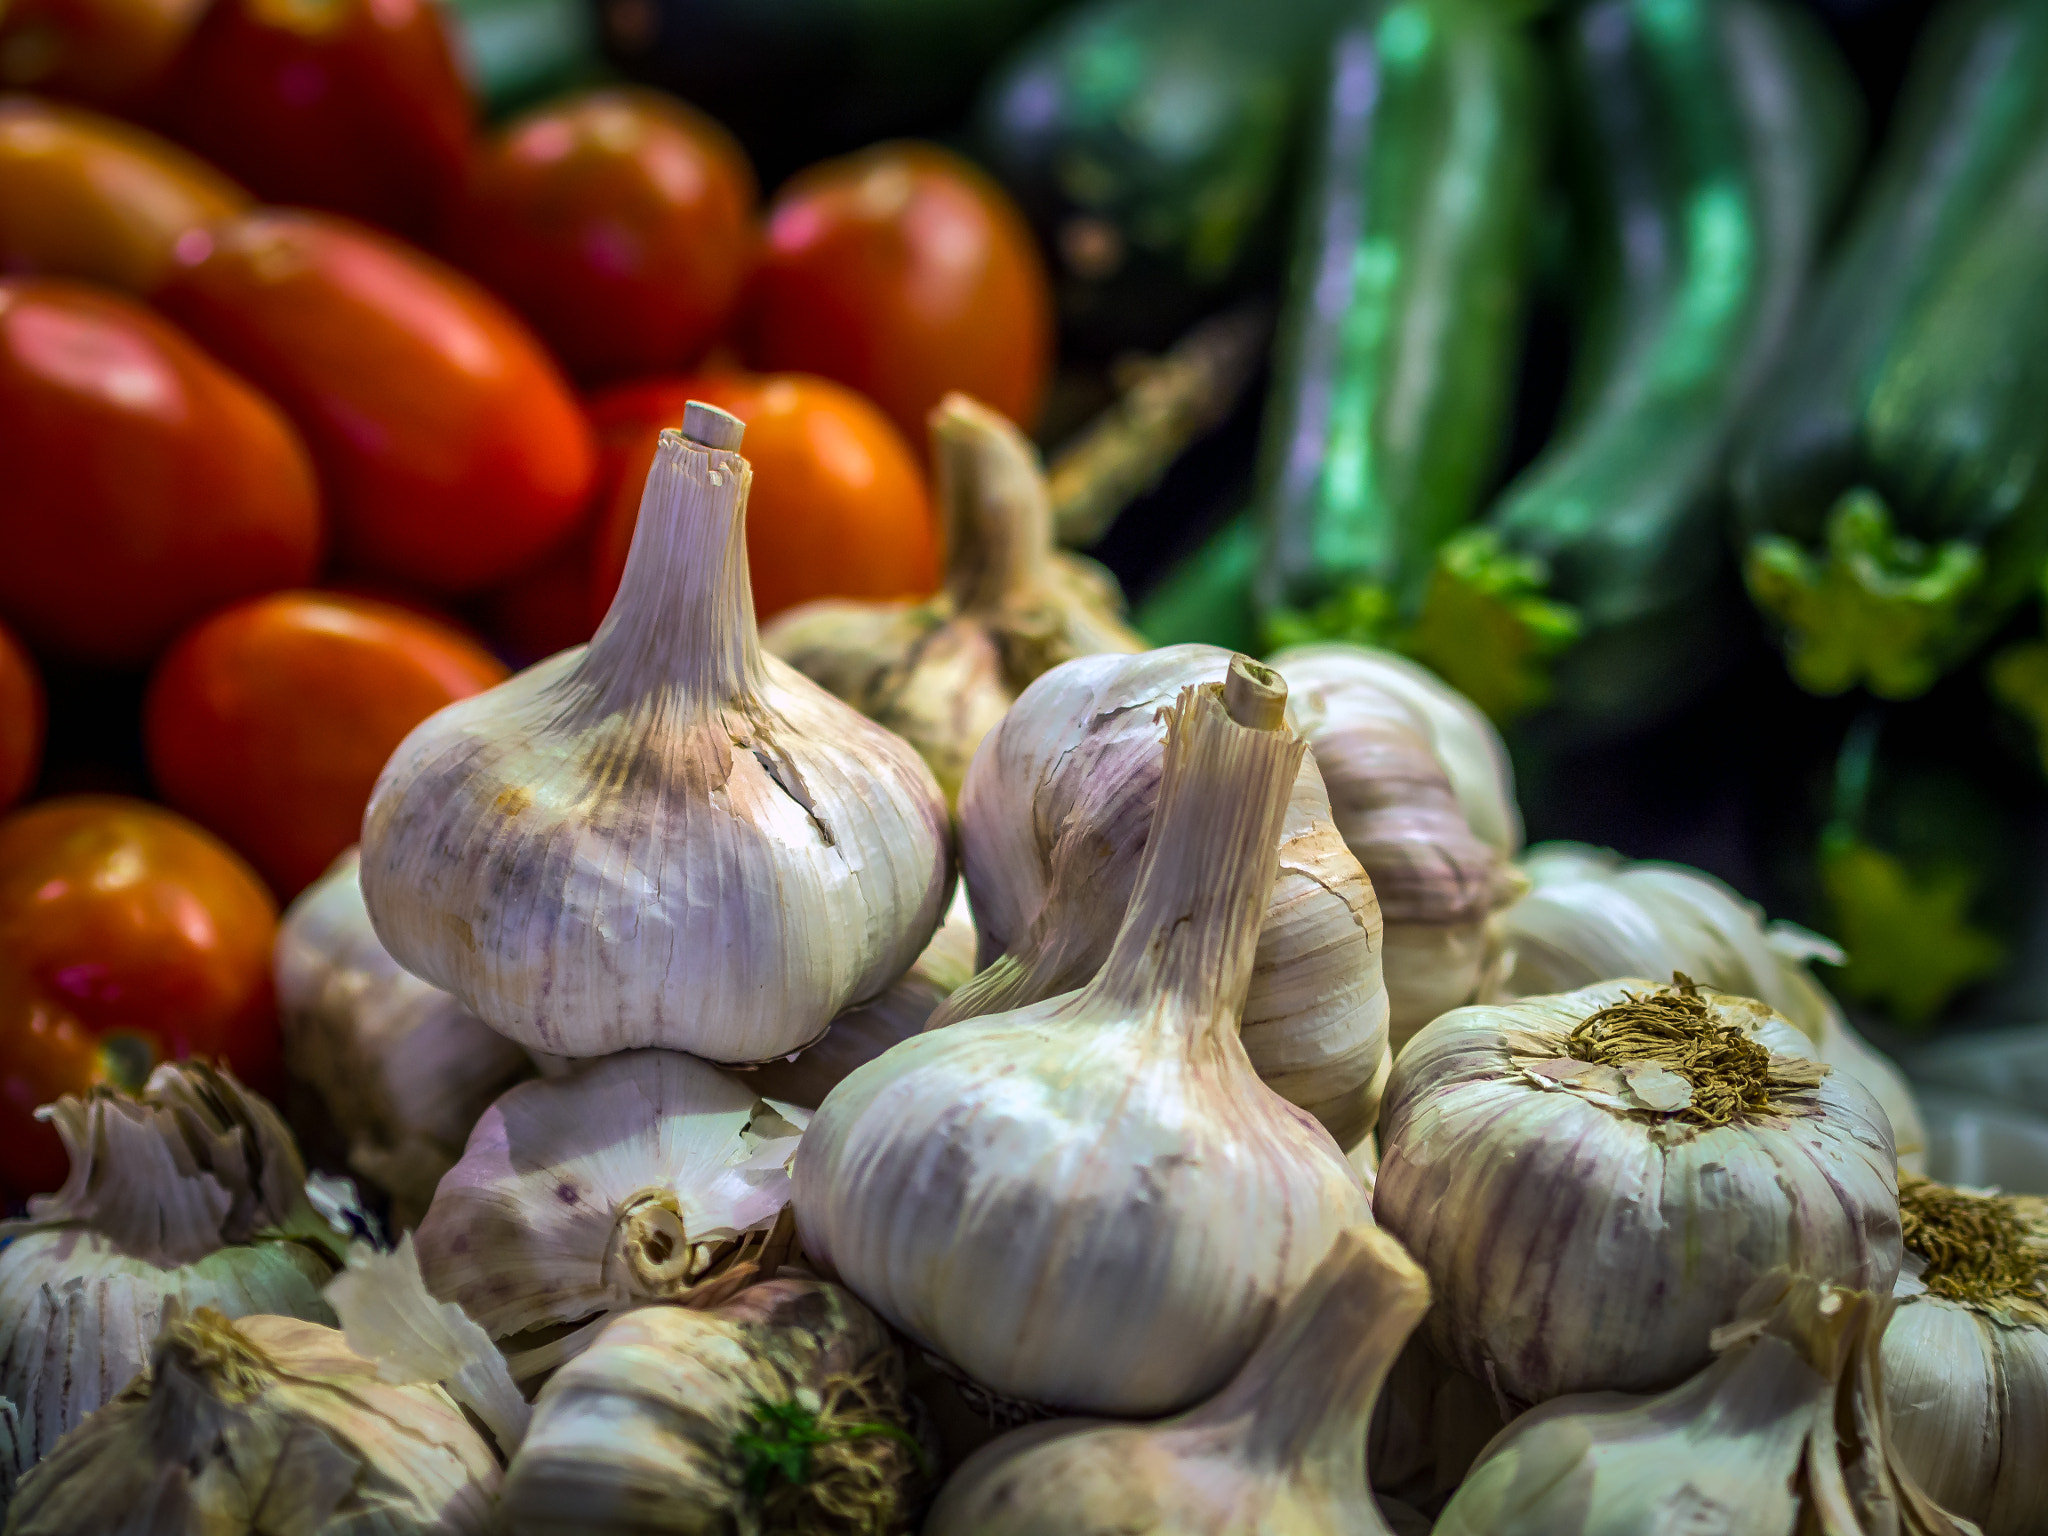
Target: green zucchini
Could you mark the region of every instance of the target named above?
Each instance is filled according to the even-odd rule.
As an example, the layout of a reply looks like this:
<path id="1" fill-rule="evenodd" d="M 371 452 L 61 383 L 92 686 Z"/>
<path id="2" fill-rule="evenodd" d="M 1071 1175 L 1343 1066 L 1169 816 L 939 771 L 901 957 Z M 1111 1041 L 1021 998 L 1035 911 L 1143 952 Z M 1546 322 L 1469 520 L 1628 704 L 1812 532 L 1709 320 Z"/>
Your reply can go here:
<path id="1" fill-rule="evenodd" d="M 611 74 L 599 51 L 595 20 L 584 0 L 440 0 L 466 78 L 488 118 L 498 120 L 551 95 L 601 81 Z"/>
<path id="2" fill-rule="evenodd" d="M 1472 517 L 1497 465 L 1512 397 L 1544 149 L 1541 61 L 1521 22 L 1498 0 L 1374 0 L 1336 37 L 1320 126 L 1300 211 L 1262 443 L 1258 499 L 1267 542 L 1257 597 L 1276 645 L 1333 637 L 1378 643 L 1395 623 L 1413 620 L 1442 542 Z"/>
<path id="3" fill-rule="evenodd" d="M 1566 418 L 1558 436 L 1476 525 L 1445 543 L 1407 648 L 1501 720 L 1547 705 L 1547 727 L 1565 739 L 1612 732 L 1666 714 L 1709 679 L 1732 626 L 1719 604 L 1728 584 L 1722 523 L 1724 459 L 1737 414 L 1787 333 L 1860 137 L 1860 112 L 1844 67 L 1808 17 L 1767 0 L 1591 0 L 1566 17 L 1562 98 L 1582 246 L 1576 266 L 1588 289 Z"/>
<path id="4" fill-rule="evenodd" d="M 1834 694 L 1861 684 L 1883 697 L 1912 698 L 1966 658 L 2035 586 L 2048 545 L 2048 3 L 2040 0 L 1973 0 L 1943 15 L 1910 83 L 1904 112 L 1812 315 L 1759 400 L 1731 471 L 1746 580 L 1754 601 L 1783 628 L 1791 674 L 1808 691 Z"/>
<path id="5" fill-rule="evenodd" d="M 1190 642 L 1211 644 L 1254 655 L 1263 653 L 1261 627 L 1251 598 L 1262 542 L 1258 521 L 1246 510 L 1229 519 L 1195 551 L 1172 567 L 1133 611 L 1133 626 L 1156 647 Z"/>

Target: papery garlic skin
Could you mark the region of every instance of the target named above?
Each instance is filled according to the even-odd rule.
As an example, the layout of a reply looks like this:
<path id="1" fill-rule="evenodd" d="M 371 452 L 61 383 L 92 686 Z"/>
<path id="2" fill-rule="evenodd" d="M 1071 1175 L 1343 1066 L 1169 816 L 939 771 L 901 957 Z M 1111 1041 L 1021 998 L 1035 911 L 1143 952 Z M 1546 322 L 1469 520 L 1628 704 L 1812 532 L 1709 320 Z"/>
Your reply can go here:
<path id="1" fill-rule="evenodd" d="M 947 1483 L 925 1526 L 926 1536 L 1229 1536 L 1259 1531 L 1301 1536 L 1391 1536 L 1368 1485 L 1364 1443 L 1372 1406 L 1401 1343 L 1428 1308 L 1427 1279 L 1391 1238 L 1368 1227 L 1343 1233 L 1240 1371 L 1215 1398 L 1172 1420 L 1144 1426 L 1088 1421 L 1056 1421 L 1015 1431 L 977 1452 Z"/>
<path id="2" fill-rule="evenodd" d="M 390 1195 L 392 1224 L 402 1230 L 418 1224 L 441 1177 L 455 1161 L 479 1115 L 501 1092 L 534 1070 L 526 1052 L 468 1012 L 454 997 L 404 970 L 384 949 L 370 923 L 358 880 L 359 850 L 351 849 L 290 905 L 278 929 L 275 969 L 285 1060 L 293 1076 L 311 1088 L 346 1143 L 350 1171 Z"/>
<path id="3" fill-rule="evenodd" d="M 1660 1389 L 1705 1364 L 1709 1333 L 1730 1319 L 1748 1287 L 1782 1264 L 1856 1288 L 1888 1294 L 1901 1263 L 1896 1163 L 1887 1116 L 1859 1083 L 1804 1059 L 1805 1037 L 1758 1002 L 1703 992 L 1709 1018 L 1771 1053 L 1771 1108 L 1713 1127 L 1689 1121 L 1687 1082 L 1660 1067 L 1633 1076 L 1571 1058 L 1567 1036 L 1594 1013 L 1635 996 L 1674 994 L 1647 981 L 1616 981 L 1557 996 L 1460 1009 L 1424 1028 L 1397 1060 L 1389 1087 L 1374 1212 L 1428 1271 L 1437 1298 L 1428 1329 L 1435 1349 L 1470 1375 L 1525 1405 L 1575 1391 Z"/>
<path id="4" fill-rule="evenodd" d="M 805 1134 L 794 1167 L 795 1205 L 804 1251 L 905 1332 L 995 1393 L 1072 1411 L 1147 1415 L 1184 1407 L 1218 1388 L 1245 1361 L 1277 1302 L 1310 1274 L 1340 1230 L 1370 1219 L 1361 1182 L 1326 1131 L 1257 1080 L 1236 1030 L 1302 744 L 1285 730 L 1236 725 L 1213 685 L 1184 692 L 1168 728 L 1158 821 L 1111 956 L 1089 986 L 1045 1002 L 931 1031 L 892 1049 L 833 1089 Z"/>
<path id="5" fill-rule="evenodd" d="M 941 919 L 949 884 L 947 808 L 928 770 L 912 749 L 758 647 L 743 538 L 747 461 L 669 430 L 661 436 L 620 591 L 595 638 L 430 717 L 395 752 L 370 799 L 362 847 L 362 889 L 379 938 L 401 965 L 449 992 L 494 1028 L 535 1051 L 576 1057 L 660 1045 L 729 1064 L 766 1061 L 809 1045 L 845 1007 L 876 995 L 911 965 Z M 737 442 L 734 419 L 692 405 L 701 429 Z"/>

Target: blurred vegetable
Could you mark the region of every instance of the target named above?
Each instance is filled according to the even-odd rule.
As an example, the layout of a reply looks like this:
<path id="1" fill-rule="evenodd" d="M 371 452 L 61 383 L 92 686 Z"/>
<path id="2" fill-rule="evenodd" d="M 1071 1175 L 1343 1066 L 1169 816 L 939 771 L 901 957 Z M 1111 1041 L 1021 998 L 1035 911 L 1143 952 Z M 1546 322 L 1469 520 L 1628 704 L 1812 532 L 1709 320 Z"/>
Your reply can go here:
<path id="1" fill-rule="evenodd" d="M 1792 322 L 1832 207 L 1854 161 L 1857 115 L 1849 80 L 1811 20 L 1766 0 L 1597 0 L 1576 10 L 1567 32 L 1566 89 L 1583 228 L 1584 315 L 1566 423 L 1558 437 L 1476 526 L 1445 544 L 1409 648 L 1500 720 L 1550 702 L 1562 733 L 1599 734 L 1672 711 L 1709 679 L 1734 627 L 1718 599 L 1722 460 L 1735 417 Z"/>
<path id="2" fill-rule="evenodd" d="M 471 591 L 512 573 L 567 532 L 582 510 L 594 468 L 589 428 L 560 374 L 528 331 L 494 300 L 449 269 L 389 239 L 329 215 L 260 209 L 186 241 L 157 302 L 282 403 L 307 436 L 322 475 L 339 556 L 354 569 L 439 591 Z"/>
<path id="3" fill-rule="evenodd" d="M 148 105 L 205 9 L 205 0 L 14 0 L 0 12 L 0 89 L 28 89 L 116 110 L 133 110 Z"/>
<path id="4" fill-rule="evenodd" d="M 454 51 L 472 91 L 487 115 L 496 117 L 574 87 L 589 84 L 610 75 L 599 54 L 596 9 L 577 0 L 439 0 Z"/>
<path id="5" fill-rule="evenodd" d="M 103 1083 L 139 1088 L 157 1060 L 200 1053 L 229 1059 L 238 1075 L 260 1084 L 277 1075 L 278 1043 L 272 1002 L 271 957 L 277 909 L 253 871 L 201 829 L 163 808 L 120 797 L 76 796 L 40 803 L 0 820 L 0 1180 L 18 1196 L 59 1187 L 66 1160 L 56 1132 L 32 1118 L 37 1106 Z"/>
<path id="6" fill-rule="evenodd" d="M 481 595 L 475 605 L 481 627 L 495 650 L 521 667 L 590 638 L 597 622 L 591 611 L 591 561 L 595 515 L 609 500 L 601 494 L 585 517 L 567 537 L 537 557 L 523 569 Z"/>
<path id="7" fill-rule="evenodd" d="M 1192 553 L 1168 568 L 1151 592 L 1135 607 L 1135 626 L 1155 645 L 1206 643 L 1252 654 L 1262 650 L 1262 625 L 1252 603 L 1253 584 L 1261 561 L 1264 540 L 1257 518 L 1248 510 L 1231 518 Z"/>
<path id="8" fill-rule="evenodd" d="M 277 408 L 159 317 L 120 296 L 63 281 L 0 281 L 0 524 L 0 614 L 32 644 L 71 657 L 118 664 L 147 662 L 182 626 L 225 601 L 310 579 L 323 532 L 312 463 L 293 428 Z"/>
<path id="9" fill-rule="evenodd" d="M 331 209 L 422 239 L 433 230 L 439 211 L 460 187 L 471 149 L 473 110 L 438 10 L 429 0 L 213 0 L 166 88 L 160 118 L 167 130 L 271 202 Z"/>
<path id="10" fill-rule="evenodd" d="M 1914 697 L 1959 663 L 2033 590 L 2048 546 L 2048 307 L 2041 275 L 2048 242 L 2048 9 L 2034 0 L 1956 0 L 1921 47 L 1904 106 L 1855 222 L 1795 343 L 1755 411 L 1733 474 L 1748 585 L 1756 604 L 1783 626 L 1792 676 L 1813 693 L 1836 693 L 1861 684 L 1888 698 Z"/>
<path id="11" fill-rule="evenodd" d="M 690 380 L 648 381 L 601 394 L 591 406 L 602 432 L 632 446 L 619 452 L 616 488 L 596 530 L 590 590 L 593 621 L 609 607 L 625 565 L 659 428 L 679 424 L 686 399 L 698 399 L 723 408 L 747 423 L 746 452 L 757 473 L 746 519 L 755 613 L 762 621 L 801 602 L 826 597 L 889 599 L 925 597 L 939 584 L 939 536 L 931 499 L 915 455 L 887 418 L 863 397 L 828 380 L 800 375 L 713 374 Z M 636 416 L 645 424 L 629 437 L 626 424 Z"/>
<path id="12" fill-rule="evenodd" d="M 646 90 L 603 90 L 567 98 L 510 122 L 480 151 L 464 197 L 451 209 L 443 235 L 448 255 L 524 315 L 572 372 L 596 380 L 676 369 L 692 361 L 723 327 L 736 304 L 755 251 L 753 172 L 725 130 L 685 104 Z"/>
<path id="13" fill-rule="evenodd" d="M 31 658 L 12 634 L 0 626 L 0 811 L 6 810 L 25 795 L 34 784 L 40 768 L 46 722 L 46 701 L 40 677 Z"/>
<path id="14" fill-rule="evenodd" d="M 170 264 L 174 243 L 187 231 L 242 210 L 250 201 L 240 188 L 178 146 L 118 120 L 24 96 L 0 97 L 0 272 L 72 277 L 141 293 L 155 283 Z"/>
<path id="15" fill-rule="evenodd" d="M 782 187 L 768 210 L 765 243 L 748 306 L 748 359 L 760 369 L 810 371 L 855 387 L 879 403 L 912 442 L 921 439 L 927 415 L 948 391 L 960 390 L 1029 428 L 1036 419 L 1050 363 L 1051 319 L 1045 272 L 1030 231 L 1002 189 L 966 161 L 934 145 L 908 142 L 882 145 L 807 169 Z"/>
<path id="16" fill-rule="evenodd" d="M 1262 443 L 1260 506 L 1268 545 L 1259 594 L 1277 644 L 1336 637 L 1371 642 L 1415 615 L 1441 543 L 1473 516 L 1502 450 L 1512 397 L 1545 136 L 1540 60 L 1520 21 L 1496 0 L 1373 0 L 1335 40 L 1317 153 L 1297 221 L 1288 299 Z"/>

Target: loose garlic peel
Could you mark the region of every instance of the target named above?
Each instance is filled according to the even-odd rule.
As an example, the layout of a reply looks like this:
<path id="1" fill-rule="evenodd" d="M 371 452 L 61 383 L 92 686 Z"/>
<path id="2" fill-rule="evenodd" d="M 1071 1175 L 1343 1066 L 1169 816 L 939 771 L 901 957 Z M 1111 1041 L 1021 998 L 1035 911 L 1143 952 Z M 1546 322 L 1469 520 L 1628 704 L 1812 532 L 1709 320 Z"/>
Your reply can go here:
<path id="1" fill-rule="evenodd" d="M 1128 907 L 1154 822 L 1164 757 L 1157 719 L 1183 689 L 1224 674 L 1232 653 L 1204 645 L 1181 645 L 1134 656 L 1100 656 L 1068 662 L 1033 683 L 976 755 L 960 804 L 961 853 L 985 968 L 932 1014 L 930 1029 L 1036 1002 L 1083 985 L 1101 968 Z M 1371 882 L 1340 836 L 1314 758 L 1303 758 L 1290 792 L 1278 847 L 1278 867 L 1240 1020 L 1243 1044 L 1260 1078 L 1289 1101 L 1314 1113 L 1345 1147 L 1355 1146 L 1374 1126 L 1387 1070 L 1387 997 L 1380 970 L 1381 916 Z"/>
<path id="2" fill-rule="evenodd" d="M 1978 1523 L 1986 1536 L 2042 1536 L 2048 1525 L 2048 1327 L 2048 1199 L 1973 1193 L 1907 1175 L 1900 1180 L 1906 1258 L 1881 1350 L 1892 1437 L 1898 1459 L 1942 1505 Z"/>
<path id="3" fill-rule="evenodd" d="M 1653 1532 L 1741 1533 L 1745 1536 L 1976 1536 L 1976 1526 L 1941 1509 L 1901 1464 L 1888 1433 L 1878 1344 L 1890 1306 L 1879 1296 L 1780 1273 L 1765 1277 L 1745 1299 L 1739 1320 L 1714 1332 L 1715 1361 L 1673 1392 L 1647 1399 L 1607 1393 L 1560 1399 L 1521 1416 L 1498 1437 L 1440 1515 L 1434 1536 L 1641 1536 Z"/>
<path id="4" fill-rule="evenodd" d="M 1261 1084 L 1236 1033 L 1303 743 L 1278 724 L 1275 677 L 1238 657 L 1227 690 L 1214 684 L 1184 690 L 1168 719 L 1156 826 L 1108 961 L 1079 992 L 917 1036 L 856 1071 L 829 1094 L 804 1136 L 794 1167 L 795 1210 L 804 1251 L 903 1331 L 993 1394 L 1071 1411 L 1148 1415 L 1180 1409 L 1220 1387 L 1245 1361 L 1278 1302 L 1308 1277 L 1340 1230 L 1371 1220 L 1363 1185 L 1326 1130 Z"/>
<path id="5" fill-rule="evenodd" d="M 976 747 L 1024 687 L 1054 665 L 1085 654 L 1144 651 L 1146 642 L 1122 622 L 1123 602 L 1113 580 L 1098 565 L 1055 549 L 1050 498 L 1036 451 L 1011 421 L 958 392 L 947 395 L 931 413 L 930 428 L 938 494 L 948 529 L 948 569 L 943 590 L 928 602 L 888 603 L 828 600 L 804 605 L 774 618 L 762 633 L 766 649 L 913 744 L 928 762 L 950 802 L 955 799 Z"/>
<path id="6" fill-rule="evenodd" d="M 6 1526 L 12 1536 L 72 1536 L 87 1531 L 140 1536 L 183 1536 L 192 1532 L 291 1532 L 295 1536 L 416 1536 L 482 1536 L 502 1477 L 491 1447 L 438 1386 L 389 1384 L 332 1329 L 284 1317 L 261 1316 L 232 1321 L 203 1308 L 164 1326 L 147 1371 L 70 1436 L 20 1486 Z"/>
<path id="7" fill-rule="evenodd" d="M 1885 1113 L 1858 1083 L 1805 1058 L 1806 1038 L 1762 1004 L 1681 983 L 1673 986 L 1621 980 L 1558 996 L 1456 1010 L 1424 1028 L 1397 1060 L 1388 1093 L 1374 1212 L 1428 1271 L 1437 1298 L 1428 1327 L 1433 1347 L 1467 1373 L 1524 1405 L 1583 1390 L 1656 1390 L 1703 1365 L 1709 1332 L 1732 1318 L 1746 1290 L 1762 1275 L 1787 1264 L 1827 1281 L 1888 1295 L 1901 1263 L 1895 1156 Z"/>
<path id="8" fill-rule="evenodd" d="M 1365 1448 L 1373 1407 L 1391 1364 L 1428 1306 L 1428 1281 L 1394 1240 L 1368 1227 L 1344 1232 L 1234 1378 L 1211 1401 L 1152 1426 L 1058 1421 L 1015 1431 L 977 1452 L 947 1483 L 925 1527 L 927 1536 L 1228 1536 L 1255 1531 L 1302 1536 L 1390 1536 L 1368 1484 Z"/>
<path id="9" fill-rule="evenodd" d="M 845 1007 L 877 995 L 911 965 L 940 921 L 950 881 L 946 804 L 916 751 L 758 647 L 746 559 L 744 508 L 751 477 L 734 418 L 692 403 L 682 431 L 662 433 L 620 590 L 595 638 L 429 718 L 399 746 L 374 791 L 364 825 L 361 885 L 378 936 L 401 965 L 450 992 L 486 1023 L 535 1051 L 574 1057 L 662 1045 L 728 1064 L 773 1060 L 811 1043 Z"/>
<path id="10" fill-rule="evenodd" d="M 714 1305 L 778 1262 L 788 1249 L 788 1166 L 800 1128 L 737 1079 L 681 1053 L 645 1050 L 589 1062 L 567 1077 L 520 1084 L 486 1111 L 415 1234 L 422 1272 L 433 1295 L 459 1305 L 508 1351 L 515 1375 L 524 1381 L 555 1367 L 587 1344 L 610 1314 L 654 1301 Z"/>

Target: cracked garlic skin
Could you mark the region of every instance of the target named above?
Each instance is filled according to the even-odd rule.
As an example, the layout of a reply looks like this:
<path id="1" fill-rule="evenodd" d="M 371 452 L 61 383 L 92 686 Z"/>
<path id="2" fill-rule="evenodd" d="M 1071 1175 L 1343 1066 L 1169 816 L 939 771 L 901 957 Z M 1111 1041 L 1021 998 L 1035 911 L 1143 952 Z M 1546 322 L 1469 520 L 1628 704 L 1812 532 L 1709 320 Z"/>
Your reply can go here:
<path id="1" fill-rule="evenodd" d="M 1340 1233 L 1317 1270 L 1279 1312 L 1271 1329 L 1232 1380 L 1211 1400 L 1175 1418 L 1149 1425 L 1056 1421 L 1014 1431 L 977 1452 L 946 1484 L 925 1527 L 926 1536 L 1249 1536 L 1392 1536 L 1367 1482 L 1366 1442 L 1373 1406 L 1395 1357 L 1429 1305 L 1427 1280 L 1394 1240 L 1367 1226 Z"/>
<path id="2" fill-rule="evenodd" d="M 1523 1405 L 1588 1390 L 1656 1391 L 1704 1364 L 1709 1332 L 1730 1320 L 1749 1286 L 1784 1264 L 1826 1281 L 1888 1295 L 1902 1262 L 1895 1153 L 1885 1112 L 1856 1081 L 1805 1058 L 1806 1038 L 1760 1002 L 1639 980 L 1610 982 L 1563 995 L 1459 1009 L 1424 1028 L 1397 1061 L 1389 1088 L 1374 1201 L 1376 1216 L 1425 1267 L 1435 1292 L 1429 1339 L 1443 1357 Z"/>
<path id="3" fill-rule="evenodd" d="M 1236 1027 L 1278 862 L 1279 835 L 1305 747 L 1285 726 L 1277 677 L 1237 657 L 1227 685 L 1185 689 L 1169 717 L 1157 822 L 1108 960 L 1086 987 L 1037 1004 L 927 1032 L 890 1050 L 835 1087 L 804 1134 L 792 1172 L 802 1249 L 900 1329 L 993 1393 L 1071 1412 L 1147 1415 L 1179 1410 L 1216 1390 L 1244 1363 L 1279 1302 L 1308 1277 L 1342 1229 L 1371 1220 L 1363 1184 L 1325 1129 L 1259 1082 Z"/>
<path id="4" fill-rule="evenodd" d="M 1648 1398 L 1602 1393 L 1558 1399 L 1522 1415 L 1494 1440 L 1440 1515 L 1433 1536 L 1968 1536 L 1977 1528 L 1941 1507 L 1915 1480 L 1895 1453 L 1885 1429 L 1887 1388 L 1878 1364 L 1878 1342 L 1889 1306 L 1886 1298 L 1780 1272 L 1764 1277 L 1744 1299 L 1737 1320 L 1713 1333 L 1713 1362 L 1670 1393 Z"/>
<path id="5" fill-rule="evenodd" d="M 278 929 L 275 969 L 285 1062 L 293 1077 L 310 1088 L 343 1139 L 350 1171 L 390 1196 L 392 1225 L 404 1230 L 415 1226 L 481 1113 L 500 1093 L 534 1070 L 526 1052 L 468 1012 L 453 996 L 405 971 L 384 949 L 370 924 L 358 881 L 359 851 L 351 849 L 290 905 Z"/>
<path id="6" fill-rule="evenodd" d="M 148 1371 L 65 1440 L 20 1486 L 6 1526 L 9 1536 L 398 1536 L 484 1536 L 502 1476 L 496 1456 L 450 1397 L 435 1385 L 391 1385 L 333 1329 L 285 1317 L 259 1316 L 232 1321 L 205 1308 L 167 1325 L 155 1342 Z"/>
<path id="7" fill-rule="evenodd" d="M 763 647 L 913 744 L 929 763 L 949 801 L 955 799 L 976 747 L 1024 688 L 1052 666 L 1088 653 L 1144 651 L 1147 642 L 1124 624 L 1121 594 L 1100 566 L 1055 549 L 1049 492 L 1036 450 L 1014 423 L 957 391 L 946 396 L 929 416 L 938 497 L 947 521 L 948 570 L 942 592 L 924 602 L 815 601 L 778 616 L 762 632 Z"/>
<path id="8" fill-rule="evenodd" d="M 1895 1455 L 1940 1503 L 1979 1524 L 1984 1536 L 2044 1536 L 2048 1531 L 2048 1199 L 1963 1191 L 1908 1175 L 1900 1181 L 1907 1257 L 1880 1350 Z"/>
<path id="9" fill-rule="evenodd" d="M 428 718 L 396 750 L 369 801 L 362 846 L 362 890 L 378 936 L 399 964 L 450 993 L 491 1026 L 532 1050 L 576 1058 L 657 1045 L 732 1064 L 768 1061 L 810 1044 L 845 1007 L 877 995 L 915 961 L 942 917 L 950 882 L 947 807 L 916 751 L 759 648 L 746 563 L 743 514 L 751 477 L 734 417 L 692 403 L 683 430 L 662 433 L 619 593 L 595 638 Z"/>
<path id="10" fill-rule="evenodd" d="M 789 1200 L 788 1163 L 798 1131 L 738 1078 L 681 1053 L 648 1049 L 585 1063 L 565 1076 L 517 1085 L 483 1115 L 415 1234 L 422 1274 L 433 1295 L 459 1305 L 508 1351 L 516 1375 L 527 1380 L 557 1365 L 587 1344 L 610 1314 L 653 1301 L 711 1305 L 752 1278 L 767 1254 Z"/>
<path id="11" fill-rule="evenodd" d="M 1154 822 L 1164 757 L 1158 718 L 1183 688 L 1222 676 L 1232 653 L 1207 645 L 1179 645 L 1137 655 L 1084 657 L 1052 670 L 1027 689 L 975 757 L 960 804 L 960 849 L 985 968 L 933 1014 L 931 1028 L 1040 1001 L 1085 984 L 1102 967 L 1129 903 Z M 1346 1148 L 1357 1145 L 1376 1122 L 1387 1071 L 1388 996 L 1381 975 L 1381 913 L 1371 882 L 1340 836 L 1313 756 L 1299 766 L 1280 835 L 1279 864 L 1242 1012 L 1242 1043 L 1261 1079 L 1292 1103 L 1310 1110 Z"/>

